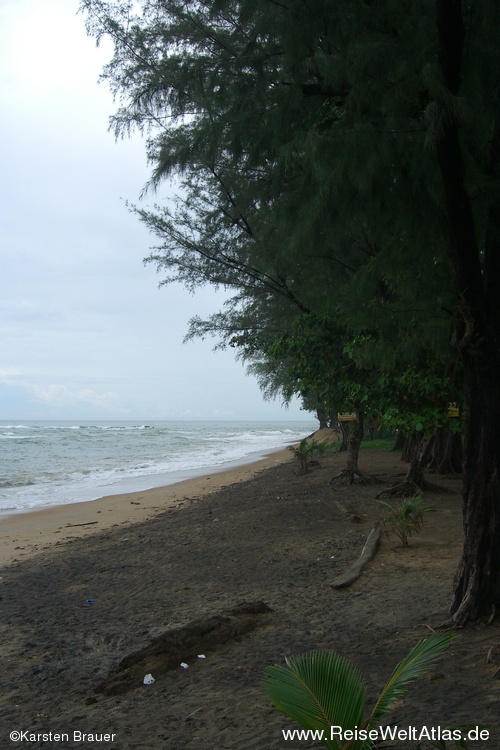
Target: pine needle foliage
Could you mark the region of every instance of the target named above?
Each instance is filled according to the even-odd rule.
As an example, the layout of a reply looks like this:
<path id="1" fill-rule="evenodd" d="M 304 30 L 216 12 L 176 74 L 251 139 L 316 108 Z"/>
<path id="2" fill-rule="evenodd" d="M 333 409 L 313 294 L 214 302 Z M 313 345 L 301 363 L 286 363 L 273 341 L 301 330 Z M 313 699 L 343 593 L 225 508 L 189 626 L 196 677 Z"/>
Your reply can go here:
<path id="1" fill-rule="evenodd" d="M 493 416 L 500 412 L 499 378 L 500 282 L 500 138 L 499 91 L 500 3 L 492 0 L 214 0 L 80 0 L 90 35 L 112 38 L 115 51 L 103 73 L 118 101 L 110 124 L 118 138 L 138 129 L 144 136 L 152 173 L 143 200 L 167 180 L 178 181 L 178 205 L 135 209 L 157 240 L 150 257 L 166 283 L 178 281 L 192 291 L 209 284 L 225 289 L 231 303 L 207 321 L 195 322 L 192 331 L 223 333 L 254 315 L 253 333 L 236 332 L 231 341 L 242 342 L 245 356 L 252 347 L 260 363 L 266 356 L 260 335 L 267 323 L 278 330 L 285 320 L 311 314 L 365 340 L 357 365 L 385 372 L 398 372 L 426 357 L 445 362 L 451 340 L 461 353 L 469 403 L 467 410 L 470 458 L 465 461 L 469 537 L 452 610 L 461 623 L 480 612 L 488 616 L 500 606 L 499 559 L 494 550 L 500 522 L 493 510 L 500 464 Z M 483 483 L 468 475 L 481 463 Z"/>
<path id="2" fill-rule="evenodd" d="M 267 0 L 222 0 L 216 3 L 145 0 L 141 2 L 83 0 L 90 33 L 112 36 L 116 52 L 103 73 L 122 102 L 111 123 L 118 138 L 138 127 L 147 137 L 147 152 L 153 169 L 150 187 L 157 188 L 165 178 L 176 176 L 184 180 L 176 209 L 161 207 L 138 210 L 138 215 L 163 243 L 148 258 L 165 274 L 165 282 L 179 281 L 192 290 L 207 283 L 251 294 L 264 288 L 320 315 L 352 315 L 352 327 L 366 325 L 367 306 L 377 313 L 379 329 L 386 326 L 390 344 L 406 339 L 398 334 L 402 308 L 415 303 L 415 319 L 427 319 L 428 299 L 434 292 L 433 279 L 443 280 L 435 268 L 413 294 L 417 273 L 436 257 L 444 226 L 428 195 L 437 178 L 424 149 L 426 129 L 420 104 L 421 69 L 433 49 L 429 3 L 420 2 L 409 11 L 393 0 L 371 5 L 358 0 L 272 3 Z M 425 345 L 429 326 L 410 322 L 412 347 Z M 396 276 L 394 259 L 406 248 L 405 276 Z M 437 327 L 448 328 L 445 314 L 438 317 Z M 380 296 L 381 279 L 392 294 Z"/>
<path id="3" fill-rule="evenodd" d="M 278 3 L 267 0 L 187 0 L 81 0 L 89 32 L 99 39 L 111 37 L 115 53 L 103 72 L 120 104 L 110 123 L 118 138 L 138 128 L 144 135 L 152 172 L 143 199 L 169 179 L 180 180 L 177 196 L 165 205 L 129 206 L 159 241 L 145 261 L 156 265 L 164 284 L 181 283 L 192 293 L 206 285 L 224 289 L 229 302 L 207 319 L 193 318 L 186 338 L 213 335 L 225 346 L 235 347 L 252 372 L 257 373 L 265 393 L 291 398 L 292 381 L 286 374 L 273 381 L 272 369 L 281 374 L 291 369 L 272 354 L 277 340 L 293 330 L 299 317 L 312 315 L 335 327 L 342 321 L 343 335 L 367 333 L 358 364 L 363 369 L 393 370 L 418 361 L 423 352 L 440 358 L 448 348 L 455 314 L 450 277 L 442 249 L 447 242 L 438 172 L 428 140 L 433 120 L 428 111 L 433 97 L 445 96 L 435 59 L 435 23 L 431 0 L 404 5 L 396 0 L 368 3 L 358 0 L 316 0 L 313 5 L 294 0 Z M 465 124 L 467 105 L 454 101 L 448 107 Z M 334 393 L 319 398 L 320 403 L 340 401 Z"/>
<path id="4" fill-rule="evenodd" d="M 146 136 L 148 158 L 152 166 L 151 189 L 172 177 L 183 179 L 177 210 L 160 206 L 137 213 L 163 244 L 148 258 L 171 280 L 183 282 L 191 290 L 208 283 L 251 292 L 269 284 L 270 293 L 290 294 L 304 307 L 322 315 L 343 315 L 356 330 L 375 321 L 385 366 L 396 345 L 401 359 L 426 346 L 438 350 L 445 345 L 452 320 L 451 283 L 442 254 L 447 240 L 440 179 L 432 147 L 444 122 L 456 121 L 462 129 L 478 216 L 484 218 L 486 192 L 493 186 L 484 161 L 494 104 L 480 92 L 495 90 L 494 72 L 488 62 L 495 39 L 496 4 L 474 3 L 467 15 L 468 55 L 461 96 L 452 95 L 444 84 L 437 62 L 434 0 L 364 2 L 360 0 L 287 0 L 286 4 L 260 0 L 161 0 L 81 0 L 89 32 L 99 40 L 107 35 L 114 41 L 114 55 L 103 73 L 121 105 L 110 121 L 118 138 L 137 128 Z"/>

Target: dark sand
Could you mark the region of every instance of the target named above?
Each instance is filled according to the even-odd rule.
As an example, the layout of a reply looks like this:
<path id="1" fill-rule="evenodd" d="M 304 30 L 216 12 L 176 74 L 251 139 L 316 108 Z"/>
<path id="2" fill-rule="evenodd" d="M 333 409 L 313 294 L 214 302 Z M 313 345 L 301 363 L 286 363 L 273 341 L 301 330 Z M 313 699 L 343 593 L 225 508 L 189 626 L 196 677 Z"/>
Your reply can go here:
<path id="1" fill-rule="evenodd" d="M 307 476 L 297 476 L 295 463 L 286 461 L 202 498 L 184 489 L 181 503 L 148 520 L 129 523 L 44 548 L 0 569 L 1 664 L 0 747 L 129 750 L 274 750 L 321 746 L 317 743 L 284 741 L 281 730 L 295 725 L 268 705 L 259 688 L 264 666 L 313 648 L 331 648 L 351 659 L 367 678 L 370 706 L 397 662 L 419 640 L 446 618 L 453 578 L 461 548 L 460 478 L 432 478 L 450 493 L 425 496 L 437 511 L 427 516 L 422 533 L 404 550 L 394 535 L 384 535 L 377 556 L 354 585 L 336 592 L 329 584 L 358 557 L 368 533 L 383 513 L 374 500 L 375 486 L 332 488 L 327 481 L 346 463 L 342 454 L 326 459 Z M 429 676 L 418 680 L 389 718 L 401 727 L 446 726 L 468 723 L 500 723 L 500 626 L 465 628 Z M 142 648 L 164 631 L 233 607 L 241 600 L 266 602 L 272 610 L 252 632 L 205 651 L 206 659 L 186 658 L 190 668 L 174 668 L 146 687 L 132 680 L 126 692 L 114 696 L 95 693 L 95 688 L 125 656 Z M 363 451 L 360 465 L 389 483 L 401 477 L 406 469 L 395 454 Z M 44 739 L 11 743 L 9 733 L 15 730 L 37 734 L 68 733 L 70 742 Z M 113 741 L 74 741 L 74 732 L 115 734 Z M 499 750 L 499 730 L 493 730 L 490 740 L 469 747 Z M 148 503 L 148 493 L 138 493 L 136 499 L 127 496 L 127 503 Z M 412 747 L 404 742 L 386 746 Z"/>
<path id="2" fill-rule="evenodd" d="M 45 550 L 60 546 L 67 541 L 151 518 L 172 508 L 180 508 L 189 502 L 188 498 L 205 497 L 224 487 L 249 479 L 264 468 L 270 467 L 290 459 L 290 452 L 286 449 L 270 453 L 254 462 L 236 465 L 223 469 L 217 467 L 211 472 L 159 488 L 102 497 L 93 501 L 72 503 L 4 516 L 0 516 L 0 566 L 25 559 Z"/>

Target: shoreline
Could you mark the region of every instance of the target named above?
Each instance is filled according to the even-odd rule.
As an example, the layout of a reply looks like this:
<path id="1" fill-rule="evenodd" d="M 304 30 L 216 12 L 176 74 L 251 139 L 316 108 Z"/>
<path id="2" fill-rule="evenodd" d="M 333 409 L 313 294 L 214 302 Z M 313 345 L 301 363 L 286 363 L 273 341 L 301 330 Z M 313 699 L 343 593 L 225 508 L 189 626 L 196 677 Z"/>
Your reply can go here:
<path id="1" fill-rule="evenodd" d="M 459 477 L 433 477 L 440 490 L 425 495 L 436 509 L 405 549 L 392 532 L 383 536 L 377 555 L 351 587 L 336 590 L 330 584 L 357 560 L 370 530 L 380 521 L 382 511 L 374 501 L 374 485 L 345 486 L 337 494 L 328 483 L 345 463 L 345 455 L 331 454 L 306 476 L 298 474 L 294 458 L 281 462 L 278 454 L 242 470 L 252 479 L 231 484 L 234 474 L 211 475 L 226 488 L 211 493 L 205 476 L 203 503 L 191 492 L 192 482 L 181 484 L 177 506 L 145 522 L 126 525 L 55 546 L 0 571 L 1 623 L 0 720 L 6 737 L 11 731 L 113 733 L 120 749 L 211 750 L 215 748 L 283 748 L 284 716 L 272 710 L 260 689 L 264 667 L 311 650 L 332 650 L 349 660 L 364 675 L 369 693 L 377 693 L 388 678 L 388 671 L 447 616 L 455 570 L 464 546 Z M 490 747 L 499 747 L 497 724 L 500 690 L 497 649 L 500 627 L 497 621 L 488 627 L 466 627 L 430 674 L 412 684 L 409 695 L 388 719 L 402 726 L 491 725 Z M 222 613 L 231 612 L 243 602 L 264 602 L 268 607 L 246 631 L 231 625 L 230 638 L 215 639 L 210 627 Z M 362 468 L 389 486 L 406 474 L 399 456 L 390 451 L 367 450 L 362 453 Z M 179 628 L 193 637 L 191 644 L 179 637 Z M 150 492 L 136 501 L 153 506 Z M 145 674 L 153 674 L 154 684 L 144 685 Z"/>
<path id="2" fill-rule="evenodd" d="M 0 568 L 27 559 L 44 551 L 62 549 L 73 539 L 111 530 L 115 528 L 142 522 L 166 511 L 186 507 L 189 503 L 201 500 L 221 488 L 247 480 L 266 469 L 291 459 L 288 447 L 265 453 L 244 463 L 240 461 L 205 470 L 200 474 L 157 487 L 105 495 L 96 499 L 21 511 L 0 517 Z"/>
<path id="3" fill-rule="evenodd" d="M 252 462 L 272 452 L 286 448 L 314 431 L 314 423 L 247 421 L 208 421 L 205 426 L 201 423 L 159 421 L 142 424 L 127 422 L 93 422 L 76 424 L 73 420 L 57 423 L 37 421 L 16 424 L 0 424 L 0 439 L 5 466 L 1 476 L 0 501 L 0 518 L 50 507 L 94 500 L 104 496 L 137 492 L 164 486 L 214 471 L 223 471 L 230 467 Z"/>

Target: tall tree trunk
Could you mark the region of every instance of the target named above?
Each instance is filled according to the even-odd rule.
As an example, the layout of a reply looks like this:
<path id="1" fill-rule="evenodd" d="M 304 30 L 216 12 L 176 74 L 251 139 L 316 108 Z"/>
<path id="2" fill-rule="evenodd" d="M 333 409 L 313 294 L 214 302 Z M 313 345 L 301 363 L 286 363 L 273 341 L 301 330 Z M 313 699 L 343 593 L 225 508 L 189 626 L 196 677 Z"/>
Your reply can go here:
<path id="1" fill-rule="evenodd" d="M 418 439 L 418 433 L 412 433 L 414 444 L 413 450 L 409 467 L 404 481 L 396 483 L 391 486 L 380 491 L 376 496 L 377 498 L 386 497 L 411 497 L 423 491 L 436 489 L 440 490 L 442 489 L 431 484 L 425 479 L 424 473 L 429 461 L 434 440 L 434 436 L 422 436 Z"/>
<path id="2" fill-rule="evenodd" d="M 406 442 L 407 437 L 403 431 L 399 430 L 396 435 L 396 436 L 392 450 L 393 451 L 403 450 Z"/>
<path id="3" fill-rule="evenodd" d="M 483 373 L 481 378 L 474 377 L 476 368 L 471 364 L 471 372 L 467 378 L 467 396 L 468 404 L 464 450 L 463 518 L 465 535 L 463 553 L 455 578 L 455 585 L 451 609 L 455 622 L 461 624 L 484 617 L 492 618 L 500 607 L 500 374 L 498 366 L 487 379 Z"/>
<path id="4" fill-rule="evenodd" d="M 355 404 L 356 421 L 350 424 L 348 439 L 348 456 L 346 468 L 330 480 L 330 484 L 352 484 L 356 482 L 367 483 L 378 481 L 373 477 L 361 471 L 358 465 L 359 452 L 364 433 L 364 413 L 359 404 Z"/>
<path id="5" fill-rule="evenodd" d="M 467 401 L 464 449 L 463 515 L 465 536 L 462 556 L 455 579 L 454 593 L 450 611 L 456 624 L 461 624 L 484 617 L 493 617 L 500 604 L 500 352 L 498 337 L 500 333 L 500 206 L 494 196 L 489 208 L 482 266 L 470 197 L 466 188 L 463 157 L 456 121 L 442 101 L 441 106 L 441 120 L 436 149 L 443 184 L 450 235 L 449 257 L 454 274 L 458 302 L 462 320 L 455 339 L 463 360 Z M 445 83 L 453 96 L 459 92 L 464 36 L 461 0 L 436 0 L 439 62 Z M 492 135 L 489 170 L 492 176 L 498 178 L 500 171 L 500 114 L 497 113 Z"/>
<path id="6" fill-rule="evenodd" d="M 350 433 L 348 444 L 348 457 L 346 470 L 352 478 L 351 484 L 356 476 L 360 476 L 358 466 L 359 452 L 364 433 L 364 414 L 362 410 L 358 408 L 356 410 L 356 420 Z"/>
<path id="7" fill-rule="evenodd" d="M 463 454 L 462 435 L 459 433 L 454 433 L 447 427 L 438 429 L 433 448 L 433 454 L 429 466 L 429 470 L 435 473 L 444 475 L 462 473 L 463 465 Z"/>
<path id="8" fill-rule="evenodd" d="M 342 438 L 342 442 L 338 450 L 341 452 L 347 451 L 348 447 L 349 438 L 350 432 L 350 422 L 339 422 Z"/>
<path id="9" fill-rule="evenodd" d="M 318 407 L 316 411 L 318 422 L 319 420 L 319 429 L 323 429 L 328 427 L 328 419 L 327 415 L 326 410 L 319 407 Z"/>
<path id="10" fill-rule="evenodd" d="M 406 463 L 410 463 L 415 455 L 418 449 L 419 445 L 419 440 L 418 433 L 413 430 L 405 436 L 401 457 L 401 461 Z"/>
<path id="11" fill-rule="evenodd" d="M 426 490 L 426 483 L 424 472 L 429 462 L 434 437 L 429 437 L 422 437 L 418 442 L 410 463 L 407 474 L 405 479 L 405 483 L 412 485 L 417 489 Z"/>

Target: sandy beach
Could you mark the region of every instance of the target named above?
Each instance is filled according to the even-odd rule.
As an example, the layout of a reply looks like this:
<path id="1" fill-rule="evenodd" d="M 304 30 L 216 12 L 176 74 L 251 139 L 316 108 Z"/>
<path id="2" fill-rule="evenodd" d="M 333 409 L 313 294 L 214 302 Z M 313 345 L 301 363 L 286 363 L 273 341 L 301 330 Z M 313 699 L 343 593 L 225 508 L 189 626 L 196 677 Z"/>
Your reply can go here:
<path id="1" fill-rule="evenodd" d="M 0 516 L 0 566 L 24 559 L 44 550 L 59 546 L 67 541 L 147 519 L 172 508 L 180 508 L 195 498 L 206 497 L 225 486 L 247 480 L 263 469 L 291 458 L 287 449 L 273 452 L 253 462 L 212 471 L 202 476 L 188 479 L 163 487 L 130 493 L 111 495 L 85 502 L 72 503 L 4 516 Z"/>
<path id="2" fill-rule="evenodd" d="M 426 518 L 422 532 L 404 549 L 393 534 L 384 534 L 377 554 L 358 580 L 342 590 L 330 584 L 357 559 L 370 531 L 381 517 L 381 508 L 373 501 L 380 484 L 334 488 L 327 482 L 346 464 L 343 454 L 331 456 L 303 477 L 288 452 L 252 466 L 158 490 L 83 504 L 69 517 L 60 509 L 27 515 L 22 530 L 17 516 L 3 521 L 16 553 L 2 551 L 7 564 L 0 569 L 0 746 L 97 750 L 281 750 L 321 746 L 317 743 L 285 740 L 282 731 L 296 726 L 270 706 L 259 688 L 265 666 L 314 648 L 332 649 L 350 659 L 365 675 L 370 707 L 396 664 L 415 643 L 445 621 L 462 540 L 460 477 L 432 477 L 442 489 L 423 499 L 436 507 Z M 387 719 L 401 727 L 432 728 L 463 724 L 498 724 L 500 697 L 500 626 L 497 622 L 464 628 L 429 674 L 415 683 Z M 399 480 L 407 468 L 393 452 L 363 451 L 360 465 L 386 484 Z M 470 750 L 495 750 L 500 746 L 498 729 L 493 727 L 488 742 L 469 742 Z M 29 741 L 11 742 L 10 732 L 29 732 Z M 415 748 L 416 742 L 397 742 L 383 747 Z M 98 521 L 98 525 L 69 527 L 65 524 Z M 142 679 L 150 672 L 156 681 L 146 686 Z M 68 739 L 55 741 L 54 732 Z"/>

